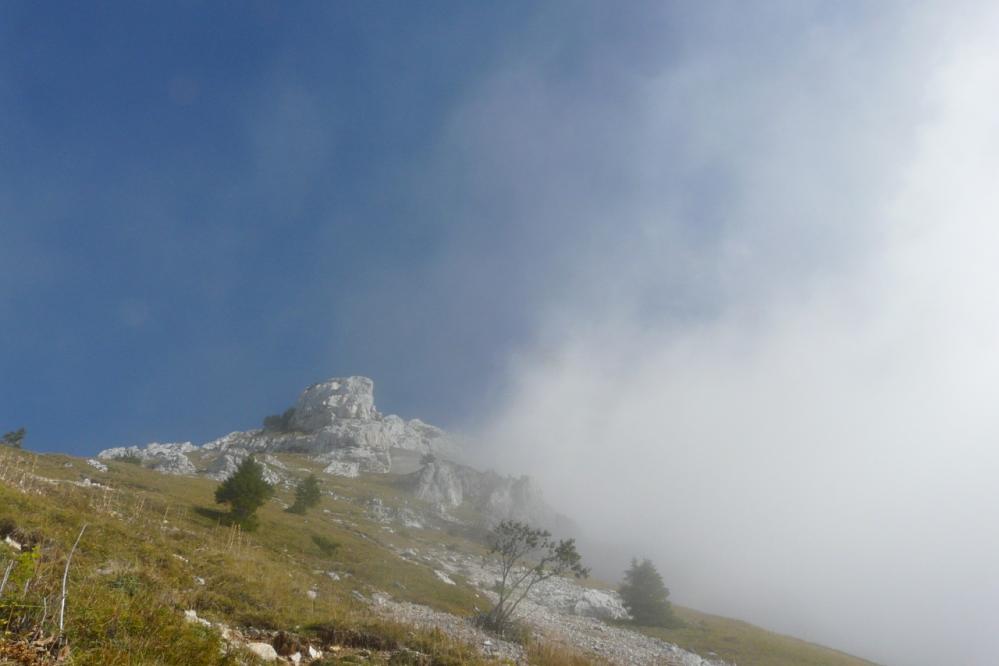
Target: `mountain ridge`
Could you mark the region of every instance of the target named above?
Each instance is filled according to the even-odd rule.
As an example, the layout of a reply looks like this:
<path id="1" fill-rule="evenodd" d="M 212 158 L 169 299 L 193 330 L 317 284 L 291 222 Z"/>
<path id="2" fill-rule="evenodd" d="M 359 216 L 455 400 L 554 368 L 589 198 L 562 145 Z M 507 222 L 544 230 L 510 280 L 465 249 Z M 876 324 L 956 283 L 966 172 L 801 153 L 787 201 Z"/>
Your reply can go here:
<path id="1" fill-rule="evenodd" d="M 228 477 L 248 455 L 257 455 L 268 483 L 287 484 L 290 476 L 273 454 L 294 452 L 323 465 L 323 473 L 356 479 L 361 473 L 405 473 L 416 497 L 430 503 L 439 515 L 446 517 L 468 500 L 492 520 L 512 519 L 574 532 L 574 524 L 549 506 L 537 484 L 528 476 L 503 476 L 491 471 L 480 471 L 461 463 L 461 447 L 456 438 L 437 427 L 415 418 L 407 420 L 392 414 L 383 415 L 374 404 L 374 381 L 364 376 L 333 377 L 306 387 L 291 408 L 280 416 L 266 417 L 262 428 L 230 433 L 197 446 L 191 442 L 153 443 L 104 449 L 97 454 L 97 461 L 132 460 L 165 474 L 202 475 L 218 480 Z"/>

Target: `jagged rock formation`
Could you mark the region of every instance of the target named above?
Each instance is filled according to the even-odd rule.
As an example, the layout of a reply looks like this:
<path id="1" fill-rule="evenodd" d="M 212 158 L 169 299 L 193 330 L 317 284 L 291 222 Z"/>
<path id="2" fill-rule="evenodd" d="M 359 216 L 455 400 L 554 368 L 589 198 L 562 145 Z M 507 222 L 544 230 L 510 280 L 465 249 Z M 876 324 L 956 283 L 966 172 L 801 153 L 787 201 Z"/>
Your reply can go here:
<path id="1" fill-rule="evenodd" d="M 458 447 L 444 431 L 416 419 L 406 421 L 395 415 L 382 415 L 374 408 L 373 381 L 365 377 L 346 377 L 315 384 L 305 389 L 292 409 L 286 430 L 264 429 L 234 432 L 198 447 L 189 442 L 112 448 L 101 452 L 97 457 L 107 459 L 137 456 L 144 465 L 166 473 L 185 474 L 205 473 L 212 477 L 223 478 L 233 471 L 242 459 L 252 453 L 296 452 L 306 454 L 327 464 L 326 473 L 354 476 L 361 472 L 387 472 L 391 469 L 393 449 L 440 455 L 454 455 Z M 264 464 L 273 478 L 279 478 L 280 474 Z"/>
<path id="2" fill-rule="evenodd" d="M 405 479 L 417 497 L 433 505 L 437 513 L 447 518 L 450 510 L 467 503 L 493 520 L 514 519 L 557 530 L 571 524 L 546 505 L 537 486 L 527 477 L 511 478 L 446 461 L 459 453 L 454 440 L 440 429 L 416 419 L 407 421 L 395 415 L 382 415 L 375 407 L 373 382 L 369 378 L 356 376 L 326 380 L 304 389 L 293 407 L 282 415 L 268 418 L 263 429 L 233 432 L 197 447 L 189 442 L 111 448 L 98 453 L 99 459 L 136 458 L 145 466 L 165 473 L 185 475 L 201 474 L 221 480 L 230 476 L 248 455 L 254 454 L 264 469 L 265 478 L 270 484 L 288 480 L 281 463 L 272 454 L 282 452 L 303 454 L 324 465 L 324 473 L 343 476 L 356 476 L 362 472 L 387 473 L 393 468 L 393 455 L 416 461 L 423 457 L 425 464 Z M 414 461 L 408 469 L 418 467 Z"/>

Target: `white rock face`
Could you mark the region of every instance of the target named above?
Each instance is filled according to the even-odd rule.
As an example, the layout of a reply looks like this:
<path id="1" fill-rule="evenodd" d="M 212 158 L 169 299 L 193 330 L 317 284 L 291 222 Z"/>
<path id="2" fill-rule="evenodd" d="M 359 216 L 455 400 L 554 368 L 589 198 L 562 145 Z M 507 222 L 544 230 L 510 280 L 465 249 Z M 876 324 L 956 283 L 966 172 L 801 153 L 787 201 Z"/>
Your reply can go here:
<path id="1" fill-rule="evenodd" d="M 336 378 L 310 386 L 300 396 L 295 406 L 295 412 L 290 423 L 294 429 L 310 433 L 331 425 L 338 419 L 347 419 L 368 421 L 377 419 L 380 415 L 374 407 L 373 388 L 373 381 L 365 377 L 352 376 L 344 378 Z"/>
<path id="2" fill-rule="evenodd" d="M 395 415 L 388 415 L 384 419 L 389 435 L 395 442 L 394 446 L 402 449 L 424 453 L 432 453 L 444 456 L 453 456 L 458 453 L 458 445 L 446 432 L 419 419 L 413 419 L 405 421 Z"/>
<path id="3" fill-rule="evenodd" d="M 460 506 L 464 500 L 464 490 L 465 484 L 459 475 L 458 466 L 436 462 L 426 465 L 417 475 L 416 480 L 415 495 L 420 499 L 442 508 L 452 508 Z"/>
<path id="4" fill-rule="evenodd" d="M 539 488 L 527 477 L 504 477 L 492 472 L 480 472 L 469 467 L 442 460 L 438 460 L 423 466 L 421 470 L 410 475 L 413 491 L 417 498 L 432 504 L 442 513 L 468 502 L 478 510 L 497 522 L 506 519 L 516 520 L 552 530 L 561 531 L 573 528 L 565 518 L 557 515 L 544 500 Z"/>

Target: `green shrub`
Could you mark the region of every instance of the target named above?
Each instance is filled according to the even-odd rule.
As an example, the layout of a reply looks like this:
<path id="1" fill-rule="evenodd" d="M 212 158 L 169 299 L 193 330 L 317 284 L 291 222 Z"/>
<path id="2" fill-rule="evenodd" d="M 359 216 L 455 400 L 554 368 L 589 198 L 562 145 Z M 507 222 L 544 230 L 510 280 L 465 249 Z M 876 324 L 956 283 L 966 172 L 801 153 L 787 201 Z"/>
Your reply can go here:
<path id="1" fill-rule="evenodd" d="M 217 503 L 228 503 L 230 507 L 230 520 L 249 532 L 255 530 L 259 522 L 254 512 L 274 495 L 274 488 L 263 478 L 263 468 L 251 455 L 244 459 L 235 472 L 217 487 L 215 497 Z"/>
<path id="2" fill-rule="evenodd" d="M 326 557 L 332 557 L 341 545 L 339 543 L 329 538 L 322 535 L 312 535 L 312 541 Z"/>
<path id="3" fill-rule="evenodd" d="M 291 421 L 295 413 L 295 408 L 293 407 L 288 409 L 280 415 L 272 415 L 268 416 L 263 419 L 263 426 L 264 430 L 272 432 L 285 433 L 292 431 Z"/>
<path id="4" fill-rule="evenodd" d="M 321 493 L 318 478 L 313 474 L 311 474 L 297 484 L 295 492 L 295 501 L 292 506 L 287 509 L 290 513 L 305 514 L 308 509 L 317 505 L 321 499 Z"/>

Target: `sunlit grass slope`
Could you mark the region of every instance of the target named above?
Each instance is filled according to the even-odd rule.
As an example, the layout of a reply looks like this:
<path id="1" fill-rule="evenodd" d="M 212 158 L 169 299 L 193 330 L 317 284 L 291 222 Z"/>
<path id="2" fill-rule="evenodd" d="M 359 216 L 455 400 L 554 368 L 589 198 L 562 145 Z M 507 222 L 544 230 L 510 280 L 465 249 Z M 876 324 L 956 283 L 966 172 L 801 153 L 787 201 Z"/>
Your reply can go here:
<path id="1" fill-rule="evenodd" d="M 353 594 L 385 590 L 397 597 L 466 616 L 485 603 L 467 585 L 445 585 L 427 568 L 396 556 L 389 543 L 418 545 L 424 537 L 416 529 L 406 535 L 386 531 L 349 498 L 372 490 L 357 481 L 337 484 L 338 499 L 327 498 L 305 517 L 284 512 L 282 503 L 291 499 L 286 489 L 260 511 L 261 528 L 247 535 L 224 525 L 211 497 L 216 483 L 208 479 L 167 476 L 126 463 L 111 463 L 109 473 L 98 473 L 83 460 L 58 456 L 0 450 L 0 518 L 15 522 L 21 534 L 31 534 L 41 542 L 40 557 L 32 562 L 0 542 L 0 564 L 18 561 L 0 603 L 1 644 L 43 628 L 44 635 L 56 633 L 54 610 L 68 550 L 84 524 L 88 524 L 70 568 L 66 631 L 74 664 L 221 664 L 247 660 L 245 655 L 225 652 L 216 633 L 183 621 L 182 610 L 195 609 L 201 617 L 235 626 L 359 637 L 374 645 L 407 646 L 432 655 L 439 664 L 483 663 L 468 646 L 460 645 L 438 633 L 418 631 L 374 616 Z M 109 488 L 76 485 L 86 476 Z M 394 494 L 387 488 L 383 502 L 390 503 Z"/>
<path id="2" fill-rule="evenodd" d="M 249 535 L 226 525 L 213 498 L 216 480 L 164 475 L 131 463 L 111 462 L 105 474 L 77 458 L 0 449 L 0 519 L 14 522 L 19 532 L 40 539 L 40 558 L 27 558 L 0 542 L 0 576 L 11 561 L 16 562 L 0 603 L 0 665 L 11 643 L 32 633 L 50 636 L 57 633 L 56 612 L 66 556 L 84 524 L 88 525 L 70 568 L 65 632 L 73 664 L 172 664 L 183 665 L 253 663 L 245 653 L 227 648 L 216 632 L 183 620 L 183 610 L 193 609 L 203 618 L 233 627 L 291 631 L 304 635 L 337 636 L 361 645 L 413 648 L 429 656 L 436 665 L 487 663 L 471 648 L 436 632 L 422 631 L 377 617 L 358 596 L 384 590 L 396 598 L 468 617 L 489 603 L 458 575 L 453 586 L 442 582 L 430 567 L 396 555 L 406 548 L 445 547 L 475 554 L 482 553 L 481 530 L 436 524 L 419 529 L 385 525 L 372 517 L 371 506 L 423 508 L 392 475 L 375 475 L 352 479 L 324 477 L 322 503 L 303 517 L 283 511 L 292 500 L 292 491 L 284 487 L 259 511 L 260 529 Z M 744 666 L 857 666 L 868 662 L 732 620 L 678 608 L 687 626 L 676 630 L 641 629 L 704 655 L 711 653 Z M 560 648 L 535 644 L 527 647 L 531 663 L 556 665 L 598 663 Z M 320 469 L 304 456 L 279 455 L 291 474 L 303 476 Z M 461 517 L 475 521 L 470 509 L 463 506 Z M 85 477 L 102 485 L 85 485 Z M 377 652 L 366 658 L 378 663 Z"/>

